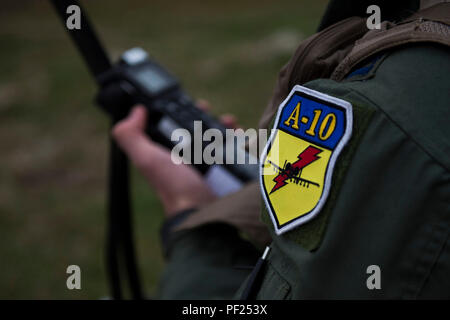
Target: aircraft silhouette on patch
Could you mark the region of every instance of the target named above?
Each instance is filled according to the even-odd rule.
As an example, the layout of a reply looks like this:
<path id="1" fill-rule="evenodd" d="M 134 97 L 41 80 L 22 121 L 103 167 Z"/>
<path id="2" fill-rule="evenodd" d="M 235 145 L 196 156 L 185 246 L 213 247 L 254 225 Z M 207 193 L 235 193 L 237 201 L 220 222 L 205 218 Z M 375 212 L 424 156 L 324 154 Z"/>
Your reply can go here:
<path id="1" fill-rule="evenodd" d="M 268 161 L 274 168 L 279 174 L 272 180 L 276 183 L 270 192 L 271 194 L 286 185 L 293 180 L 295 184 L 307 188 L 311 185 L 318 187 L 321 186 L 317 183 L 303 178 L 301 178 L 302 169 L 320 158 L 318 155 L 323 151 L 313 146 L 309 146 L 296 157 L 299 159 L 292 163 L 285 161 L 282 168 L 277 165 L 268 159 Z"/>

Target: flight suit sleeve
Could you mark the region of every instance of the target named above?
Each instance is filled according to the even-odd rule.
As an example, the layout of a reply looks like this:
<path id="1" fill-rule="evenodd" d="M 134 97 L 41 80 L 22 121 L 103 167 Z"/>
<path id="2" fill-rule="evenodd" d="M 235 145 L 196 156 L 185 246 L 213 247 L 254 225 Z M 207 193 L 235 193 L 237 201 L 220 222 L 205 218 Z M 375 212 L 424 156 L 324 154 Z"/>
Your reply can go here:
<path id="1" fill-rule="evenodd" d="M 223 223 L 209 223 L 191 229 L 187 229 L 175 232 L 171 235 L 166 248 L 166 255 L 167 263 L 160 284 L 158 298 L 163 299 L 230 299 L 250 272 L 259 255 L 259 251 L 249 242 L 241 238 L 238 231 L 231 225 Z"/>
<path id="2" fill-rule="evenodd" d="M 261 252 L 261 248 L 270 241 L 266 225 L 261 222 L 259 218 L 261 203 L 259 187 L 257 183 L 249 183 L 238 192 L 221 198 L 196 210 L 187 210 L 178 214 L 163 225 L 162 232 L 162 242 L 167 263 L 160 285 L 160 297 L 164 299 L 223 299 L 230 298 L 251 270 Z"/>

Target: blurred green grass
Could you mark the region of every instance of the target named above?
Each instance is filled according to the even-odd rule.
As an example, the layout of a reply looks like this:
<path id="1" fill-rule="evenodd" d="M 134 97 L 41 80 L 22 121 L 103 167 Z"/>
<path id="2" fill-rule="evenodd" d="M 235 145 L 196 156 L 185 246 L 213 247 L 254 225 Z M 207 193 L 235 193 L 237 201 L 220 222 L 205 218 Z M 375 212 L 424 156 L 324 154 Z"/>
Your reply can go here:
<path id="1" fill-rule="evenodd" d="M 81 59 L 47 1 L 29 0 L 25 1 L 3 1 L 0 13 L 0 232 L 0 299 L 98 299 L 108 295 L 104 261 L 106 161 L 108 121 L 92 102 L 96 87 Z M 116 0 L 83 1 L 112 58 L 117 59 L 121 52 L 133 46 L 141 46 L 179 77 L 192 96 L 208 99 L 215 107 L 213 113 L 233 112 L 244 126 L 254 127 L 272 92 L 278 71 L 289 58 L 300 40 L 313 33 L 326 4 L 326 0 L 306 1 L 252 1 L 248 0 L 175 2 L 134 0 L 125 2 Z M 133 195 L 138 255 L 146 293 L 150 296 L 155 295 L 159 276 L 164 265 L 159 245 L 158 232 L 162 217 L 161 206 L 142 178 L 133 171 Z M 66 287 L 66 267 L 71 264 L 80 265 L 82 272 L 82 290 L 69 291 Z"/>

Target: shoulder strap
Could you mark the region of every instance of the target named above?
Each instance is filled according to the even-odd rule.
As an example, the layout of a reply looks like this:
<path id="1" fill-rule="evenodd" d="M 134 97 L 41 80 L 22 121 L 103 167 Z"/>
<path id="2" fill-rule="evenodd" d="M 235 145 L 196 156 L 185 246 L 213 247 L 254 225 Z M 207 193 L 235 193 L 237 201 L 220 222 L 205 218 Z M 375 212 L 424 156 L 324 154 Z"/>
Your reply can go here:
<path id="1" fill-rule="evenodd" d="M 297 48 L 294 54 L 286 65 L 280 71 L 273 95 L 266 108 L 260 120 L 259 125 L 262 128 L 267 128 L 279 105 L 287 96 L 293 85 L 298 84 L 302 84 L 320 78 L 329 78 L 333 71 L 351 50 L 355 41 L 361 38 L 367 32 L 365 19 L 358 17 L 351 17 L 332 25 L 304 40 Z"/>
<path id="2" fill-rule="evenodd" d="M 358 64 L 369 57 L 379 52 L 395 47 L 410 43 L 427 42 L 437 43 L 450 46 L 450 3 L 441 3 L 427 8 L 416 13 L 397 25 L 390 22 L 383 22 L 380 29 L 367 32 L 360 40 L 356 41 L 354 46 L 344 59 L 341 61 L 333 72 L 330 78 L 337 81 L 341 80 Z"/>
<path id="3" fill-rule="evenodd" d="M 433 5 L 433 3 L 440 0 L 422 0 L 422 9 L 399 23 L 383 22 L 381 30 L 372 30 L 367 33 L 366 18 L 352 17 L 341 21 L 308 38 L 300 44 L 293 56 L 280 72 L 274 93 L 261 118 L 259 124 L 261 128 L 267 128 L 276 111 L 278 106 L 288 94 L 293 85 L 305 83 L 320 78 L 330 78 L 340 82 L 355 66 L 364 60 L 381 51 L 414 42 L 432 42 L 450 46 L 450 3 L 446 2 Z"/>

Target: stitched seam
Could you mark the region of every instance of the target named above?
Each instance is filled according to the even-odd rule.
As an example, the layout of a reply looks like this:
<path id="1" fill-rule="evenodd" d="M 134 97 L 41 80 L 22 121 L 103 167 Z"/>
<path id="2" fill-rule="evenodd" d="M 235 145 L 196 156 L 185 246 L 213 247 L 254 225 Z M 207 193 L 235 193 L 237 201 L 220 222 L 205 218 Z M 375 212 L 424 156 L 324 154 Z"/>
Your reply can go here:
<path id="1" fill-rule="evenodd" d="M 349 88 L 347 87 L 346 89 L 354 93 L 364 100 L 366 100 L 374 105 L 399 129 L 416 145 L 425 153 L 437 164 L 443 169 L 447 172 L 450 172 L 449 168 L 439 160 L 432 154 L 427 150 L 413 137 L 383 109 L 376 103 L 372 100 L 353 88 Z"/>

